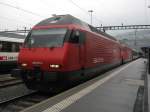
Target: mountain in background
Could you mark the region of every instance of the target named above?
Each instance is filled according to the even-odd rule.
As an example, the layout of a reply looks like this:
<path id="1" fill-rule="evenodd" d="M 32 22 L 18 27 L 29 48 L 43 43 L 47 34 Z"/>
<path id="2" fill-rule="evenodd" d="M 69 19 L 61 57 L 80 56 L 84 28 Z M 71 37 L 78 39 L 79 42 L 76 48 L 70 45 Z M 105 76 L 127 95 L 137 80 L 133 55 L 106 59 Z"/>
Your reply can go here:
<path id="1" fill-rule="evenodd" d="M 126 44 L 130 47 L 139 51 L 141 51 L 141 47 L 150 46 L 150 30 L 134 30 L 136 31 L 121 34 L 114 36 L 121 41 L 121 42 Z"/>

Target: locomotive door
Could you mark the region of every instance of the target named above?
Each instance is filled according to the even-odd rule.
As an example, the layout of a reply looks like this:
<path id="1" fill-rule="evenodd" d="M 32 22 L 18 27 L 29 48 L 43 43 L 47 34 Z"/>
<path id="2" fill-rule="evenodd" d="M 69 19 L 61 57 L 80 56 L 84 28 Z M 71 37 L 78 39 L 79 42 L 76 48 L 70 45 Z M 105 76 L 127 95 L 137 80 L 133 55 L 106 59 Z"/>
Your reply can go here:
<path id="1" fill-rule="evenodd" d="M 85 58 L 85 33 L 80 31 L 79 44 L 79 61 L 81 65 L 82 68 L 84 68 Z"/>
<path id="2" fill-rule="evenodd" d="M 83 68 L 84 67 L 85 57 L 85 33 L 84 32 L 79 30 L 75 30 L 72 35 L 71 38 L 71 42 L 78 44 L 78 48 L 79 60 L 80 67 Z"/>

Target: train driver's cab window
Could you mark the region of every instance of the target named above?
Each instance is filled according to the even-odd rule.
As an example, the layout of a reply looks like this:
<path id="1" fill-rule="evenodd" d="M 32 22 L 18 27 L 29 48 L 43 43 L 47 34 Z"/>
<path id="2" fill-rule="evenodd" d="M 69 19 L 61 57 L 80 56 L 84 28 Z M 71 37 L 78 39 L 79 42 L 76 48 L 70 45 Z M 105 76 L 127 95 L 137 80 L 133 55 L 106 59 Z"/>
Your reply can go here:
<path id="1" fill-rule="evenodd" d="M 77 30 L 73 31 L 73 33 L 71 35 L 69 42 L 79 44 L 83 44 L 85 40 L 85 33 L 81 31 Z"/>
<path id="2" fill-rule="evenodd" d="M 79 39 L 80 33 L 78 30 L 77 30 L 73 31 L 73 32 L 70 38 L 70 42 L 75 43 L 79 43 Z"/>

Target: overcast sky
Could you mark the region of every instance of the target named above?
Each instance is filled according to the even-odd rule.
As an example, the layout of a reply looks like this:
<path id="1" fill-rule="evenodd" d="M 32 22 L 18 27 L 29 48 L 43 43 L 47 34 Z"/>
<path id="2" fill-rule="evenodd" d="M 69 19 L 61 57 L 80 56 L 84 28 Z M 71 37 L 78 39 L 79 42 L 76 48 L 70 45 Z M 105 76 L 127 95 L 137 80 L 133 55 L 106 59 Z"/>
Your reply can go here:
<path id="1" fill-rule="evenodd" d="M 150 5 L 150 0 L 0 0 L 0 30 L 3 29 L 15 29 L 19 28 L 20 29 L 24 27 L 31 27 L 43 19 L 48 18 L 52 16 L 52 14 L 70 14 L 88 23 L 90 23 L 90 16 L 88 12 L 88 10 L 93 10 L 93 25 L 96 26 L 100 26 L 101 24 L 106 25 L 121 25 L 122 22 L 124 25 L 133 24 L 150 24 L 150 8 L 148 8 L 148 5 Z"/>

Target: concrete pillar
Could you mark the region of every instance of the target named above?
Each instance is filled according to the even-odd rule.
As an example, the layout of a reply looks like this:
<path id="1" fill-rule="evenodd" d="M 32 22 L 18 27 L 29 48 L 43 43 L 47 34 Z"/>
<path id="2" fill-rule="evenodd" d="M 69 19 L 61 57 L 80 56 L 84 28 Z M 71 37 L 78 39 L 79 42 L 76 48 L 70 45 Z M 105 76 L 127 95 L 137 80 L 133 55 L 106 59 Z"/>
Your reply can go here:
<path id="1" fill-rule="evenodd" d="M 148 48 L 148 72 L 150 76 L 150 48 Z"/>

